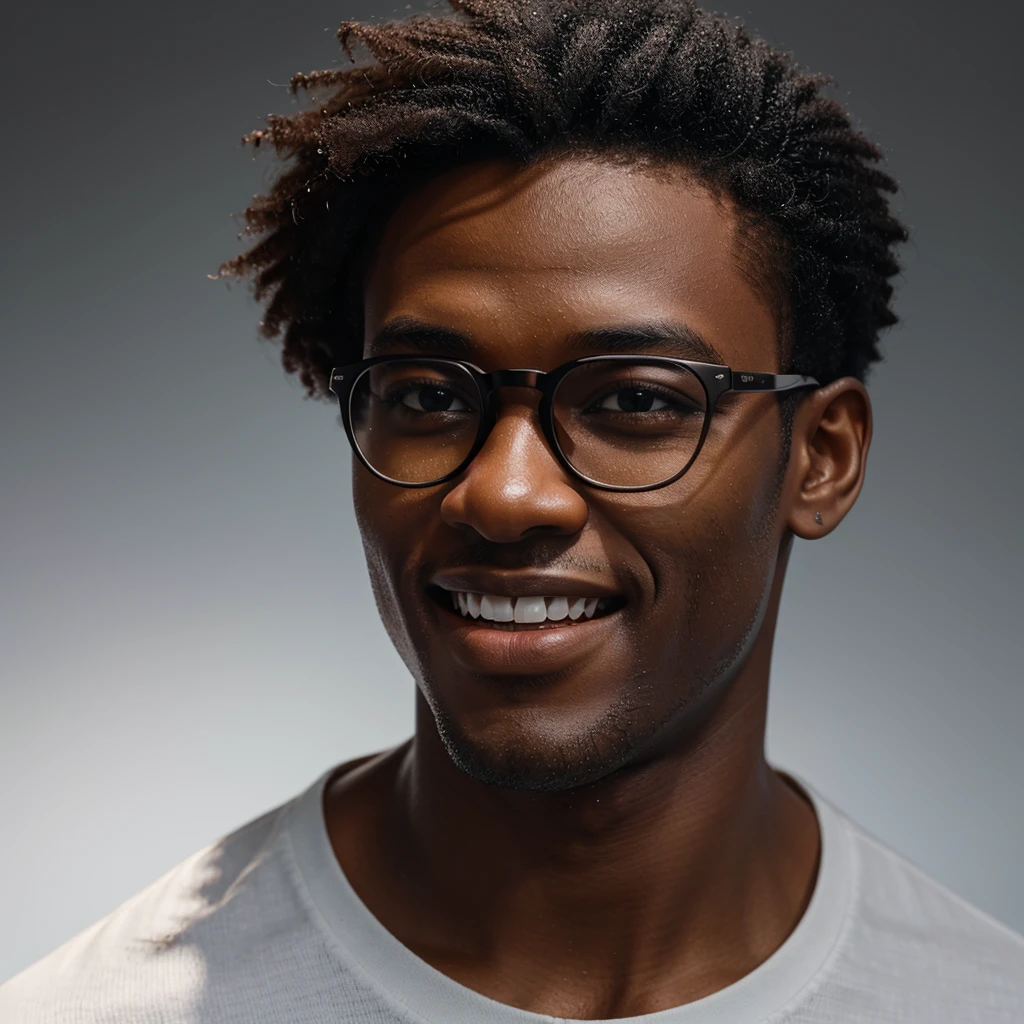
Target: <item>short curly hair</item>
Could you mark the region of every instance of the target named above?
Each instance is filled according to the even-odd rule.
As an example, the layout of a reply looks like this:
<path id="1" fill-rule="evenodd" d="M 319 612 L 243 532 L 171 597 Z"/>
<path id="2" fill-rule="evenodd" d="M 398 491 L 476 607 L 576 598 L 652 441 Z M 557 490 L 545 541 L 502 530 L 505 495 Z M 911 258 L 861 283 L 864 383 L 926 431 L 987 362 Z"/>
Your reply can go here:
<path id="1" fill-rule="evenodd" d="M 267 338 L 283 337 L 282 363 L 314 397 L 326 397 L 330 367 L 362 358 L 364 277 L 383 226 L 405 194 L 438 173 L 475 160 L 501 158 L 527 165 L 573 153 L 683 168 L 736 212 L 738 266 L 777 311 L 782 370 L 813 375 L 823 384 L 846 374 L 862 379 L 879 356 L 879 329 L 895 323 L 890 279 L 901 270 L 893 248 L 909 234 L 892 214 L 885 194 L 897 191 L 897 182 L 876 166 L 883 152 L 855 128 L 844 106 L 821 93 L 834 79 L 801 71 L 791 56 L 750 35 L 741 24 L 681 0 L 446 0 L 451 9 L 378 24 L 342 22 L 337 35 L 353 67 L 295 75 L 290 88 L 320 99 L 309 109 L 267 117 L 267 127 L 243 137 L 255 147 L 268 142 L 288 162 L 271 189 L 246 208 L 243 236 L 259 236 L 249 250 L 220 266 L 218 277 L 251 278 L 257 300 L 266 304 L 260 332 Z M 362 44 L 369 57 L 355 58 L 353 44 Z"/>

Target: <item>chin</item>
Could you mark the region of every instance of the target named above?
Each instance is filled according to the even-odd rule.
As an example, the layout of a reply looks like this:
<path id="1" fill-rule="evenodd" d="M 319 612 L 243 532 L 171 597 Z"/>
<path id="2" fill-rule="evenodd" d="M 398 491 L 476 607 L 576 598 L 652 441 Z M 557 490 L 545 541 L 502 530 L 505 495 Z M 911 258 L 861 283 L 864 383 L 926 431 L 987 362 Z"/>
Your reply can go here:
<path id="1" fill-rule="evenodd" d="M 579 788 L 603 779 L 629 763 L 645 745 L 652 731 L 628 714 L 627 708 L 611 708 L 597 721 L 590 723 L 554 723 L 535 711 L 526 717 L 506 711 L 499 714 L 486 729 L 472 730 L 434 704 L 432 710 L 440 739 L 455 765 L 466 774 L 482 784 L 508 789 L 538 792 L 560 792 Z"/>

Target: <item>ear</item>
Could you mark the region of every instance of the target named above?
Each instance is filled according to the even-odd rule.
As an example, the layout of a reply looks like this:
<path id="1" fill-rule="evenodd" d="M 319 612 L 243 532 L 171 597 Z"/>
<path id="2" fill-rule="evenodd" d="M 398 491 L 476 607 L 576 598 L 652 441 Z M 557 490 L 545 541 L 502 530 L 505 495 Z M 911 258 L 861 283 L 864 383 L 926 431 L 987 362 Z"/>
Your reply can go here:
<path id="1" fill-rule="evenodd" d="M 786 479 L 789 512 L 787 525 L 794 534 L 805 539 L 815 539 L 829 534 L 846 515 L 856 500 L 861 490 L 872 433 L 872 413 L 870 399 L 863 384 L 851 376 L 836 380 L 808 395 L 799 405 L 794 416 L 790 458 Z M 822 521 L 817 523 L 816 512 Z"/>

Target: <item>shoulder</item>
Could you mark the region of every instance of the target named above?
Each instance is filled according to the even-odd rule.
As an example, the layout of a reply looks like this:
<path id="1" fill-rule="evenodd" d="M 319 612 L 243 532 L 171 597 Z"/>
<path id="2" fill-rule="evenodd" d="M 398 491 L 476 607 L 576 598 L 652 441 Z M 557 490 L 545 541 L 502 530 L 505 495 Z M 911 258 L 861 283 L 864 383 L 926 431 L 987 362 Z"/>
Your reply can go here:
<path id="1" fill-rule="evenodd" d="M 828 974 L 831 987 L 856 992 L 871 1005 L 864 1004 L 879 1020 L 926 1019 L 937 1022 L 969 1020 L 996 1022 L 1024 1020 L 1024 937 L 956 894 L 830 804 L 851 851 L 852 896 L 841 939 L 833 953 Z"/>
<path id="2" fill-rule="evenodd" d="M 244 975 L 257 962 L 266 934 L 301 926 L 287 895 L 288 882 L 282 830 L 287 804 L 265 814 L 191 856 L 106 916 L 0 987 L 0 1019 L 9 1024 L 136 1024 L 141 1021 L 175 1024 L 200 1018 L 197 1008 L 208 996 L 211 971 Z"/>

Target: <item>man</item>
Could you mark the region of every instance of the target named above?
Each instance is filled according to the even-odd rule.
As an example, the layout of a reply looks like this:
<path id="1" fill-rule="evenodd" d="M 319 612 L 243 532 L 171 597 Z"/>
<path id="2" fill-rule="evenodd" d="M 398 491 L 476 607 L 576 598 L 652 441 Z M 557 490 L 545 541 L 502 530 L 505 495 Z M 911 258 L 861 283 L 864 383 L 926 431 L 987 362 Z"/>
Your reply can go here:
<path id="1" fill-rule="evenodd" d="M 416 681 L 416 734 L 400 747 L 331 768 L 304 793 L 198 854 L 0 990 L 0 1020 L 19 1022 L 398 1022 L 526 1024 L 556 1019 L 680 1022 L 1017 1021 L 1024 1019 L 1024 940 L 952 894 L 858 827 L 807 784 L 771 769 L 762 752 L 770 658 L 785 569 L 794 536 L 812 540 L 833 531 L 858 498 L 871 438 L 871 406 L 863 381 L 891 312 L 894 246 L 907 237 L 883 198 L 896 184 L 873 165 L 882 155 L 788 57 L 682 0 L 451 0 L 457 14 L 341 28 L 342 44 L 365 43 L 376 62 L 296 78 L 317 103 L 249 137 L 272 143 L 292 164 L 246 214 L 257 244 L 222 270 L 252 277 L 268 305 L 263 331 L 284 337 L 284 365 L 315 395 L 336 397 L 352 449 L 355 507 L 382 620 Z"/>

